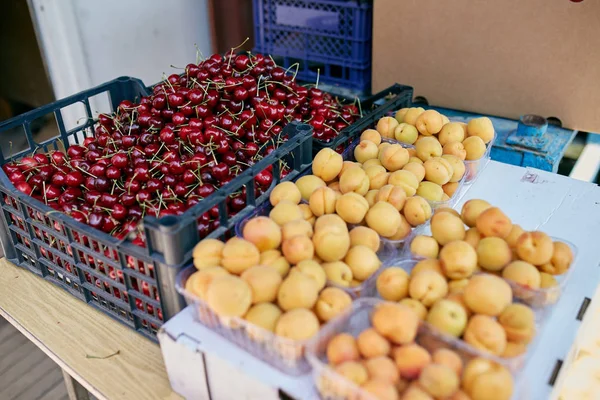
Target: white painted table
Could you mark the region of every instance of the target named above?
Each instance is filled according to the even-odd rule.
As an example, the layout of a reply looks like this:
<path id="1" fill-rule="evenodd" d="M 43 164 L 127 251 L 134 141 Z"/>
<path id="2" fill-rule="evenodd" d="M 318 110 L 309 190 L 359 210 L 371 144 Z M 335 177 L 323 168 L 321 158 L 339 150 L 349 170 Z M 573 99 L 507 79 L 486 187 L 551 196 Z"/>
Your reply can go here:
<path id="1" fill-rule="evenodd" d="M 563 238 L 575 244 L 579 251 L 571 278 L 558 303 L 554 307 L 535 351 L 525 369 L 529 388 L 528 398 L 537 399 L 557 398 L 567 365 L 576 358 L 577 348 L 573 344 L 590 300 L 594 295 L 600 279 L 600 189 L 597 185 L 538 170 L 521 168 L 491 161 L 474 184 L 466 191 L 456 207 L 458 210 L 467 199 L 482 198 L 499 207 L 514 221 L 527 230 L 540 229 L 552 236 Z M 204 327 L 193 322 L 192 309 L 188 308 L 164 325 L 159 335 L 168 374 L 175 391 L 190 399 L 279 399 L 281 392 L 298 399 L 316 399 L 310 375 L 294 378 L 284 375 L 244 352 Z M 600 303 L 600 297 L 591 304 Z M 600 356 L 600 345 L 596 351 Z"/>

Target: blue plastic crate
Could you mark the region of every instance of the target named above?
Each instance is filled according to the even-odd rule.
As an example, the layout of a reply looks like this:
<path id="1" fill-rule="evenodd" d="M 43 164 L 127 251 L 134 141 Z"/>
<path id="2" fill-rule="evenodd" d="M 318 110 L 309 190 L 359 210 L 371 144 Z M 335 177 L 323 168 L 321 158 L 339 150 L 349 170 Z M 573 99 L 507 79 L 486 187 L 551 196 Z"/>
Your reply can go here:
<path id="1" fill-rule="evenodd" d="M 372 14 L 373 6 L 372 1 L 348 0 L 344 1 L 322 0 L 254 0 L 255 51 L 272 55 L 278 63 L 287 68 L 299 63 L 298 77 L 303 80 L 314 81 L 318 78 L 323 82 L 369 92 L 371 83 Z"/>
<path id="2" fill-rule="evenodd" d="M 491 158 L 496 161 L 519 166 L 535 168 L 556 173 L 560 162 L 567 148 L 576 135 L 577 131 L 548 124 L 544 118 L 535 116 L 525 116 L 526 123 L 522 123 L 518 120 L 496 117 L 491 117 L 496 133 L 496 137 L 491 152 Z M 467 120 L 482 116 L 480 114 L 445 108 L 424 106 L 419 104 L 425 108 L 433 108 L 450 118 Z"/>

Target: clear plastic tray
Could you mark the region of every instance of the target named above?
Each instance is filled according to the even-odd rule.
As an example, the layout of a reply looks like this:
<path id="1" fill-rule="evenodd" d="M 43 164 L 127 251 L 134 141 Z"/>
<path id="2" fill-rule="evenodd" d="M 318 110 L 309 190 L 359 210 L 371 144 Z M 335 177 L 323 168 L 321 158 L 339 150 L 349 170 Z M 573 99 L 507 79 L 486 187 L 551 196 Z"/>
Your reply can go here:
<path id="1" fill-rule="evenodd" d="M 238 317 L 220 317 L 211 310 L 207 303 L 185 289 L 185 284 L 190 275 L 198 270 L 193 266 L 189 266 L 180 271 L 177 277 L 176 288 L 179 293 L 184 296 L 187 304 L 192 306 L 194 310 L 194 315 L 198 322 L 230 341 L 249 353 L 281 371 L 290 375 L 298 376 L 306 373 L 311 369 L 307 361 L 304 354 L 307 341 L 298 341 L 278 336 L 272 332 L 250 323 L 242 318 Z"/>
<path id="2" fill-rule="evenodd" d="M 550 236 L 553 241 L 559 241 L 564 243 L 569 246 L 573 254 L 573 259 L 570 267 L 564 274 L 558 275 L 553 275 L 559 285 L 548 288 L 533 289 L 525 287 L 509 279 L 505 279 L 512 288 L 514 296 L 521 300 L 525 304 L 533 308 L 547 307 L 557 303 L 576 265 L 578 254 L 578 248 L 572 243 L 564 239 Z M 426 258 L 421 256 L 413 254 L 410 249 L 412 241 L 417 235 L 431 235 L 430 223 L 429 222 L 413 230 L 409 236 L 398 258 L 405 259 L 421 260 Z"/>
<path id="3" fill-rule="evenodd" d="M 375 272 L 372 276 L 363 281 L 360 285 L 353 287 L 347 287 L 341 286 L 329 281 L 327 282 L 327 286 L 333 286 L 342 289 L 354 298 L 374 296 L 376 292 L 375 285 L 374 276 L 378 272 Z M 399 240 L 389 240 L 380 236 L 380 246 L 377 255 L 383 265 L 386 260 L 392 259 L 397 257 L 399 252 L 403 250 L 403 246 L 405 242 L 411 235 L 406 238 Z M 238 222 L 235 227 L 235 234 L 239 237 L 243 237 L 243 230 L 246 223 L 251 219 L 258 216 L 268 216 L 273 207 L 267 202 L 259 206 L 249 215 Z M 350 230 L 353 225 L 349 225 Z"/>
<path id="4" fill-rule="evenodd" d="M 458 186 L 453 195 L 447 200 L 437 201 L 427 200 L 433 210 L 440 207 L 452 207 L 457 204 L 457 203 L 465 189 L 465 184 L 467 177 L 467 168 L 465 168 L 465 173 L 462 178 L 458 182 Z M 346 148 L 342 154 L 344 160 L 354 161 L 354 150 L 360 142 L 360 138 L 358 138 Z M 399 144 L 403 147 L 409 149 L 414 149 L 416 146 L 387 138 L 382 138 L 382 142 Z M 489 158 L 489 149 L 487 152 Z"/>
<path id="5" fill-rule="evenodd" d="M 497 136 L 494 131 L 494 136 L 490 142 L 486 144 L 486 150 L 483 156 L 476 160 L 464 160 L 465 168 L 465 180 L 464 184 L 468 185 L 474 182 L 479 175 L 482 170 L 486 167 L 489 162 L 491 158 L 490 154 L 494 142 Z"/>
<path id="6" fill-rule="evenodd" d="M 376 400 L 372 395 L 364 391 L 357 385 L 338 374 L 327 364 L 326 349 L 328 342 L 336 335 L 342 333 L 348 333 L 356 337 L 364 330 L 371 327 L 371 314 L 375 307 L 384 301 L 378 299 L 366 298 L 355 301 L 352 305 L 351 309 L 333 319 L 325 326 L 321 330 L 315 338 L 311 339 L 306 347 L 306 356 L 313 370 L 313 379 L 322 399 L 331 400 L 360 399 Z M 457 352 L 465 362 L 475 357 L 480 357 L 499 362 L 498 358 L 480 353 L 462 345 L 462 341 L 448 340 L 429 328 L 426 324 L 421 324 L 415 342 L 431 352 L 440 348 L 446 348 Z M 515 382 L 515 393 L 513 399 L 527 398 L 521 396 L 523 379 L 518 378 L 517 370 L 509 368 Z M 500 363 L 508 367 L 504 361 Z"/>

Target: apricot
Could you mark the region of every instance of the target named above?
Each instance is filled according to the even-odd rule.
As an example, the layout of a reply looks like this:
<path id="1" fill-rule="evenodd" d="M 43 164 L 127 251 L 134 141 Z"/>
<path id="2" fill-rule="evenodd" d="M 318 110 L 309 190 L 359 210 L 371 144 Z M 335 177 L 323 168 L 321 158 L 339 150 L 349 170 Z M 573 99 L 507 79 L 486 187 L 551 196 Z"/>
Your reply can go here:
<path id="1" fill-rule="evenodd" d="M 465 137 L 465 133 L 463 128 L 459 123 L 455 122 L 451 122 L 444 125 L 438 135 L 438 139 L 442 147 L 448 143 L 455 142 L 462 142 Z"/>
<path id="2" fill-rule="evenodd" d="M 301 273 L 297 273 L 295 274 L 290 274 L 281 284 L 278 292 L 277 299 L 278 303 L 282 310 L 287 311 L 298 308 L 302 308 L 311 309 L 315 304 L 318 298 L 318 287 L 316 282 L 310 277 Z"/>
<path id="3" fill-rule="evenodd" d="M 472 277 L 464 289 L 464 299 L 466 304 L 473 312 L 489 316 L 498 316 L 512 301 L 512 291 L 508 283 L 501 278 L 494 275 L 484 274 L 480 274 Z"/>
<path id="4" fill-rule="evenodd" d="M 464 203 L 461 212 L 461 216 L 464 222 L 467 226 L 471 228 L 476 226 L 476 221 L 480 214 L 484 211 L 491 207 L 491 206 L 487 201 L 478 199 L 471 199 Z"/>
<path id="5" fill-rule="evenodd" d="M 404 305 L 412 309 L 413 311 L 417 316 L 419 320 L 424 321 L 426 318 L 428 311 L 426 307 L 419 301 L 411 298 L 405 298 L 401 300 L 400 300 L 399 304 Z"/>
<path id="6" fill-rule="evenodd" d="M 407 238 L 412 231 L 412 228 L 410 224 L 406 221 L 405 217 L 401 214 L 400 215 L 400 223 L 398 227 L 398 229 L 395 234 L 387 238 L 388 240 L 393 241 L 399 241 L 404 239 Z M 392 245 L 397 245 L 393 243 L 392 243 Z"/>
<path id="7" fill-rule="evenodd" d="M 330 232 L 324 231 L 326 232 L 316 232 L 313 238 L 313 242 L 316 253 L 323 261 L 328 262 L 339 261 L 346 255 L 350 246 L 350 238 L 347 231 L 340 231 Z"/>
<path id="8" fill-rule="evenodd" d="M 424 389 L 420 387 L 417 382 L 413 382 L 413 383 L 409 385 L 405 392 L 402 395 L 401 400 L 434 400 L 434 398 L 427 393 Z"/>
<path id="9" fill-rule="evenodd" d="M 356 361 L 348 361 L 338 365 L 334 369 L 335 372 L 359 386 L 367 382 L 368 378 L 368 374 L 366 369 L 360 362 Z"/>
<path id="10" fill-rule="evenodd" d="M 516 246 L 518 238 L 525 232 L 521 226 L 517 224 L 513 224 L 511 230 L 509 234 L 505 239 L 511 249 L 514 249 Z"/>
<path id="11" fill-rule="evenodd" d="M 424 178 L 426 173 L 425 168 L 423 163 L 419 163 L 410 161 L 402 168 L 403 171 L 407 171 L 412 173 L 413 174 L 414 174 L 418 181 L 419 182 L 423 181 Z"/>
<path id="12" fill-rule="evenodd" d="M 447 243 L 441 250 L 439 256 L 440 261 L 444 270 L 446 276 L 451 279 L 462 279 L 470 277 L 475 271 L 477 267 L 477 254 L 474 248 L 465 241 L 458 240 Z"/>
<path id="13" fill-rule="evenodd" d="M 444 120 L 442 116 L 438 111 L 434 110 L 425 110 L 417 119 L 415 125 L 417 129 L 421 134 L 425 136 L 429 136 L 434 135 L 440 132 L 444 124 Z"/>
<path id="14" fill-rule="evenodd" d="M 396 118 L 396 119 L 400 124 L 404 122 L 404 117 L 408 111 L 410 109 L 408 108 L 402 108 L 396 112 L 394 117 Z"/>
<path id="15" fill-rule="evenodd" d="M 312 259 L 314 254 L 314 247 L 313 243 L 311 239 L 304 235 L 298 235 L 290 238 L 282 242 L 282 250 L 283 254 L 287 261 L 291 264 L 296 264 L 300 262 L 300 261 Z"/>
<path id="16" fill-rule="evenodd" d="M 382 167 L 381 162 L 376 158 L 377 159 L 372 159 L 368 160 L 363 163 L 362 168 L 365 170 L 370 167 L 375 166 L 377 166 Z"/>
<path id="17" fill-rule="evenodd" d="M 273 220 L 277 225 L 282 226 L 287 222 L 302 218 L 303 214 L 298 205 L 288 200 L 282 200 L 269 212 L 269 218 Z"/>
<path id="18" fill-rule="evenodd" d="M 315 313 L 322 322 L 327 322 L 350 308 L 352 301 L 350 295 L 341 289 L 334 287 L 327 287 L 320 293 L 314 308 Z"/>
<path id="19" fill-rule="evenodd" d="M 436 272 L 443 276 L 444 275 L 443 270 L 441 264 L 438 259 L 432 258 L 428 258 L 420 261 L 415 265 L 411 271 L 410 275 L 413 276 L 419 272 L 425 270 L 431 270 Z"/>
<path id="20" fill-rule="evenodd" d="M 441 186 L 449 182 L 453 175 L 453 167 L 449 163 L 449 162 L 440 157 L 433 157 L 424 162 L 423 166 L 425 169 L 425 179 L 430 182 L 434 183 Z"/>
<path id="21" fill-rule="evenodd" d="M 252 303 L 252 292 L 251 288 L 245 281 L 238 277 L 233 275 L 215 276 L 210 284 L 206 293 L 206 300 L 210 308 L 218 315 L 224 317 L 241 317 L 248 311 Z"/>
<path id="22" fill-rule="evenodd" d="M 328 281 L 342 287 L 349 287 L 353 277 L 352 271 L 348 265 L 341 261 L 332 262 L 326 263 L 322 265 L 327 277 Z"/>
<path id="23" fill-rule="evenodd" d="M 448 205 L 441 205 L 435 209 L 434 214 L 445 213 L 449 213 L 458 218 L 461 218 L 460 214 L 455 210 L 449 207 L 451 206 Z"/>
<path id="24" fill-rule="evenodd" d="M 230 272 L 236 274 L 240 274 L 249 268 L 258 264 L 260 260 L 260 253 L 257 247 L 252 243 L 244 239 L 233 237 L 226 242 L 222 252 L 222 258 L 221 260 L 222 266 Z"/>
<path id="25" fill-rule="evenodd" d="M 259 303 L 251 307 L 244 317 L 245 320 L 266 330 L 271 332 L 275 331 L 276 324 L 282 313 L 280 309 L 275 304 L 269 303 Z M 253 332 L 251 336 L 256 337 L 261 334 L 258 332 Z"/>
<path id="26" fill-rule="evenodd" d="M 507 242 L 499 237 L 485 237 L 479 241 L 476 250 L 477 252 L 478 262 L 481 267 L 489 271 L 501 271 L 512 259 L 512 252 Z"/>
<path id="27" fill-rule="evenodd" d="M 406 194 L 404 190 L 400 187 L 388 184 L 380 188 L 375 199 L 375 203 L 382 201 L 386 202 L 390 204 L 399 211 L 402 210 L 406 200 Z"/>
<path id="28" fill-rule="evenodd" d="M 464 161 L 466 158 L 467 153 L 465 148 L 462 142 L 449 142 L 442 146 L 443 147 L 442 151 L 443 155 L 452 155 Z"/>
<path id="29" fill-rule="evenodd" d="M 408 149 L 410 157 L 409 159 L 409 163 L 417 163 L 421 165 L 425 164 L 424 163 L 416 154 L 416 150 L 413 148 L 409 149 Z"/>
<path id="30" fill-rule="evenodd" d="M 443 189 L 444 194 L 450 198 L 455 194 L 457 189 L 459 188 L 459 184 L 456 182 L 450 182 L 442 186 L 442 191 Z"/>
<path id="31" fill-rule="evenodd" d="M 508 217 L 497 207 L 490 207 L 482 212 L 476 219 L 476 227 L 481 234 L 486 237 L 494 237 L 507 238 L 512 229 L 512 223 Z"/>
<path id="32" fill-rule="evenodd" d="M 380 243 L 380 238 L 376 231 L 370 228 L 362 226 L 356 226 L 349 232 L 351 247 L 361 245 L 368 247 L 375 252 L 379 251 Z"/>
<path id="33" fill-rule="evenodd" d="M 401 187 L 405 192 L 407 197 L 415 195 L 416 191 L 419 186 L 419 181 L 414 173 L 409 170 L 399 170 L 391 173 L 388 179 L 388 184 Z"/>
<path id="34" fill-rule="evenodd" d="M 476 249 L 478 245 L 478 244 L 482 237 L 476 227 L 474 227 L 467 230 L 465 236 L 464 240 L 474 248 Z"/>
<path id="35" fill-rule="evenodd" d="M 529 343 L 535 334 L 536 329 L 535 324 L 535 316 L 533 310 L 525 305 L 516 303 L 508 306 L 498 317 L 498 321 L 505 331 L 508 340 L 517 343 L 521 343 L 525 344 Z"/>
<path id="36" fill-rule="evenodd" d="M 422 197 L 418 196 L 408 197 L 405 203 L 403 210 L 403 214 L 407 221 L 411 226 L 415 227 L 424 223 L 430 219 L 432 215 L 432 210 L 431 205 Z"/>
<path id="37" fill-rule="evenodd" d="M 369 190 L 376 190 L 387 184 L 390 174 L 383 166 L 379 165 L 372 165 L 364 168 L 366 174 L 369 179 Z"/>
<path id="38" fill-rule="evenodd" d="M 363 281 L 370 277 L 380 266 L 381 262 L 374 251 L 368 247 L 360 245 L 350 248 L 344 260 L 351 270 L 354 278 L 360 281 Z"/>
<path id="39" fill-rule="evenodd" d="M 534 265 L 539 266 L 549 263 L 552 259 L 554 252 L 554 246 L 551 238 L 545 233 L 539 231 L 529 232 L 524 233 L 517 239 L 516 250 L 518 256 L 521 260 L 526 261 Z"/>
<path id="40" fill-rule="evenodd" d="M 505 367 L 490 360 L 478 357 L 472 359 L 466 364 L 462 385 L 465 392 L 472 400 L 511 400 L 514 389 L 514 381 L 510 373 Z"/>
<path id="41" fill-rule="evenodd" d="M 433 157 L 441 157 L 443 150 L 441 145 L 437 139 L 433 137 L 422 137 L 416 141 L 415 146 L 416 151 L 418 158 L 425 162 L 426 161 Z"/>
<path id="42" fill-rule="evenodd" d="M 419 319 L 416 313 L 409 307 L 404 305 L 393 303 L 382 303 L 376 307 L 371 317 L 372 325 L 378 333 L 395 344 L 405 344 L 414 341 L 418 329 Z"/>
<path id="43" fill-rule="evenodd" d="M 373 129 L 365 129 L 367 130 L 363 131 L 360 137 L 360 141 L 368 140 L 372 142 L 377 146 L 381 143 L 382 139 L 380 133 Z"/>
<path id="44" fill-rule="evenodd" d="M 462 306 L 462 307 L 465 311 L 467 315 L 467 318 L 470 318 L 473 312 L 469 309 L 464 300 L 464 294 L 463 292 L 464 286 L 458 291 L 451 291 L 446 298 L 447 300 L 456 302 L 458 304 Z M 450 289 L 450 285 L 449 283 L 449 287 Z"/>
<path id="45" fill-rule="evenodd" d="M 442 212 L 440 213 L 435 213 L 431 219 L 430 225 L 433 238 L 442 246 L 450 242 L 457 240 L 464 240 L 466 232 L 463 221 L 458 217 L 449 212 Z"/>
<path id="46" fill-rule="evenodd" d="M 468 278 L 464 278 L 464 279 L 451 280 L 448 282 L 449 290 L 450 293 L 455 293 L 462 292 L 464 288 L 468 283 L 469 279 Z"/>
<path id="47" fill-rule="evenodd" d="M 275 206 L 282 200 L 287 200 L 295 204 L 299 204 L 302 197 L 299 189 L 294 183 L 290 182 L 281 182 L 273 188 L 271 192 L 269 197 L 271 205 Z"/>
<path id="48" fill-rule="evenodd" d="M 325 186 L 316 189 L 311 195 L 309 199 L 309 205 L 311 210 L 314 215 L 318 217 L 327 214 L 331 214 L 335 212 L 336 202 L 336 195 L 334 190 L 330 188 Z"/>
<path id="49" fill-rule="evenodd" d="M 369 140 L 363 140 L 354 148 L 354 157 L 358 163 L 363 163 L 370 159 L 373 159 L 378 157 L 379 150 L 377 145 L 373 142 Z"/>
<path id="50" fill-rule="evenodd" d="M 355 192 L 364 195 L 369 189 L 369 179 L 366 175 L 365 171 L 361 168 L 357 167 L 352 167 L 347 170 L 343 172 L 340 178 L 340 190 L 342 193 Z"/>
<path id="51" fill-rule="evenodd" d="M 536 290 L 540 288 L 541 282 L 541 275 L 537 268 L 531 264 L 524 261 L 518 261 L 520 260 L 509 263 L 502 271 L 502 278 L 509 280 L 527 288 Z"/>
<path id="52" fill-rule="evenodd" d="M 540 265 L 540 270 L 543 272 L 548 273 L 552 275 L 560 275 L 566 272 L 570 267 L 573 261 L 574 256 L 570 246 L 562 242 L 556 241 L 553 244 L 553 251 L 552 256 L 550 262 Z"/>
<path id="53" fill-rule="evenodd" d="M 335 214 L 326 214 L 316 219 L 314 226 L 314 230 L 315 234 L 326 232 L 348 232 L 346 222 L 342 218 Z"/>
<path id="54" fill-rule="evenodd" d="M 449 181 L 451 183 L 456 183 L 460 181 L 464 175 L 466 170 L 465 164 L 460 158 L 455 155 L 447 154 L 442 155 L 442 159 L 446 160 L 451 166 L 453 171 L 452 175 Z"/>
<path id="55" fill-rule="evenodd" d="M 281 228 L 270 218 L 263 216 L 258 216 L 248 220 L 243 228 L 243 238 L 254 244 L 258 249 L 261 252 L 278 248 L 281 243 L 282 237 Z"/>
<path id="56" fill-rule="evenodd" d="M 307 221 L 303 219 L 298 219 L 296 220 L 290 221 L 283 225 L 281 229 L 282 238 L 284 241 L 291 238 L 295 236 L 302 235 L 312 239 L 313 233 L 313 228 L 311 224 Z"/>
<path id="57" fill-rule="evenodd" d="M 426 181 L 422 181 L 419 185 L 416 194 L 428 200 L 433 202 L 442 201 L 444 197 L 444 193 L 442 187 L 438 184 Z"/>
<path id="58" fill-rule="evenodd" d="M 286 312 L 280 316 L 277 322 L 275 330 L 276 335 L 294 340 L 306 340 L 311 338 L 318 332 L 320 325 L 318 320 L 314 313 L 309 310 L 302 308 L 298 308 Z"/>
<path id="59" fill-rule="evenodd" d="M 333 150 L 328 148 L 323 148 L 314 157 L 312 165 L 312 171 L 314 175 L 320 178 L 324 181 L 327 182 L 335 179 L 340 172 L 342 167 L 343 159 L 341 155 Z"/>
<path id="60" fill-rule="evenodd" d="M 225 245 L 224 243 L 216 239 L 205 239 L 196 244 L 193 250 L 193 262 L 195 267 L 199 270 L 215 266 L 221 266 L 222 252 Z"/>
<path id="61" fill-rule="evenodd" d="M 426 349 L 417 344 L 411 343 L 413 344 L 406 344 L 396 349 L 394 353 L 394 359 L 400 375 L 403 379 L 413 380 L 418 378 L 424 368 L 431 363 L 431 355 Z"/>
<path id="62" fill-rule="evenodd" d="M 390 146 L 386 146 L 384 149 L 379 152 L 378 158 L 381 163 L 388 171 L 393 172 L 399 170 L 407 164 L 409 159 L 409 153 L 405 148 L 398 144 L 391 144 Z"/>
<path id="63" fill-rule="evenodd" d="M 439 365 L 443 365 L 451 369 L 457 376 L 461 376 L 463 368 L 463 363 L 461 358 L 456 352 L 446 348 L 439 348 L 432 353 L 432 362 Z"/>
<path id="64" fill-rule="evenodd" d="M 500 356 L 505 350 L 507 342 L 507 338 L 504 328 L 494 319 L 486 315 L 481 315 L 477 314 L 472 317 L 468 323 L 463 337 L 465 342 L 477 349 L 486 352 Z"/>
<path id="65" fill-rule="evenodd" d="M 390 267 L 381 272 L 377 278 L 376 283 L 376 287 L 379 294 L 383 299 L 390 301 L 398 301 L 408 296 L 409 275 L 401 267 Z"/>
<path id="66" fill-rule="evenodd" d="M 416 125 L 416 121 L 419 116 L 425 111 L 424 108 L 420 107 L 411 107 L 405 112 L 402 123 L 403 122 L 412 125 Z"/>
<path id="67" fill-rule="evenodd" d="M 334 366 L 349 361 L 358 361 L 360 358 L 358 347 L 356 341 L 353 336 L 347 333 L 340 333 L 335 336 L 328 342 L 326 350 L 327 359 L 329 364 Z"/>
<path id="68" fill-rule="evenodd" d="M 399 124 L 395 118 L 386 116 L 381 118 L 380 118 L 376 126 L 377 132 L 381 134 L 382 137 L 389 138 L 394 138 L 394 133 L 395 129 Z"/>
<path id="69" fill-rule="evenodd" d="M 317 188 L 326 186 L 325 181 L 319 177 L 315 175 L 306 175 L 299 178 L 295 183 L 301 194 L 301 199 L 308 201 L 311 195 Z"/>
<path id="70" fill-rule="evenodd" d="M 398 392 L 395 387 L 392 383 L 386 382 L 380 379 L 371 379 L 362 385 L 361 388 L 364 391 L 370 394 L 375 398 L 379 400 L 398 400 L 399 398 Z"/>
<path id="71" fill-rule="evenodd" d="M 435 398 L 445 398 L 451 395 L 459 389 L 459 377 L 452 369 L 446 366 L 433 363 L 430 363 L 423 368 L 419 377 L 419 385 Z"/>
<path id="72" fill-rule="evenodd" d="M 359 167 L 357 168 L 362 168 L 362 164 L 358 163 L 358 162 L 346 160 L 346 161 L 343 162 L 342 170 L 338 176 L 340 179 L 344 172 L 345 172 L 352 168 Z"/>
<path id="73" fill-rule="evenodd" d="M 299 262 L 296 266 L 292 271 L 302 273 L 314 279 L 317 285 L 319 291 L 323 289 L 326 283 L 327 278 L 322 266 L 317 262 L 313 260 L 304 260 Z"/>
<path id="74" fill-rule="evenodd" d="M 513 358 L 525 353 L 527 349 L 525 344 L 508 341 L 507 344 L 505 351 L 501 355 L 502 358 Z"/>
<path id="75" fill-rule="evenodd" d="M 282 277 L 286 276 L 290 268 L 290 266 L 279 250 L 270 250 L 260 254 L 260 260 L 258 264 L 268 266 L 275 269 Z"/>
<path id="76" fill-rule="evenodd" d="M 391 347 L 390 343 L 373 328 L 368 328 L 360 333 L 357 339 L 357 343 L 358 349 L 362 357 L 369 359 L 370 358 L 384 358 L 390 353 Z"/>
<path id="77" fill-rule="evenodd" d="M 469 137 L 476 136 L 482 139 L 485 144 L 489 143 L 494 137 L 494 129 L 493 125 L 491 121 L 488 117 L 478 117 L 470 120 L 467 124 L 467 134 Z"/>
<path id="78" fill-rule="evenodd" d="M 346 223 L 356 224 L 360 223 L 365 217 L 369 209 L 369 205 L 366 199 L 362 196 L 354 192 L 350 192 L 342 195 L 338 200 L 335 206 L 335 211 Z"/>
<path id="79" fill-rule="evenodd" d="M 435 327 L 440 331 L 455 337 L 460 337 L 464 331 L 468 318 L 467 313 L 462 305 L 454 301 L 447 299 L 440 299 L 434 303 L 429 311 L 426 319 L 429 324 Z"/>
<path id="80" fill-rule="evenodd" d="M 462 143 L 465 149 L 466 153 L 466 160 L 477 160 L 483 157 L 486 151 L 486 146 L 483 140 L 477 136 L 472 136 L 465 139 Z"/>
<path id="81" fill-rule="evenodd" d="M 437 241 L 433 237 L 429 236 L 421 235 L 416 235 L 412 240 L 410 246 L 410 250 L 413 255 L 422 257 L 436 259 L 439 253 L 439 246 Z"/>
<path id="82" fill-rule="evenodd" d="M 311 226 L 314 225 L 316 218 L 310 209 L 310 206 L 307 204 L 299 204 L 298 206 L 301 212 L 302 218 L 303 219 L 311 224 Z"/>
<path id="83" fill-rule="evenodd" d="M 388 237 L 392 236 L 396 233 L 401 221 L 400 215 L 397 209 L 389 203 L 385 202 L 378 202 L 366 212 L 365 220 L 368 226 L 369 227 L 374 230 L 380 235 L 384 237 Z"/>
<path id="84" fill-rule="evenodd" d="M 547 273 L 541 272 L 540 275 L 540 288 L 545 289 L 558 286 L 558 283 L 555 278 L 551 275 Z"/>
<path id="85" fill-rule="evenodd" d="M 400 123 L 394 130 L 394 138 L 398 141 L 403 143 L 414 144 L 418 137 L 418 131 L 415 126 L 408 124 L 404 123 Z"/>
<path id="86" fill-rule="evenodd" d="M 281 275 L 273 268 L 266 266 L 257 265 L 246 270 L 241 274 L 241 278 L 249 285 L 252 291 L 252 303 L 273 302 L 277 297 L 277 293 L 282 280 Z"/>
<path id="87" fill-rule="evenodd" d="M 365 196 L 364 197 L 370 207 L 371 207 L 375 204 L 376 200 L 376 195 L 377 197 L 378 190 L 369 190 Z"/>
<path id="88" fill-rule="evenodd" d="M 421 271 L 412 277 L 409 283 L 409 294 L 411 298 L 418 300 L 427 307 L 432 306 L 436 301 L 445 297 L 448 293 L 448 288 L 446 279 L 437 272 L 429 270 Z"/>
<path id="89" fill-rule="evenodd" d="M 185 290 L 197 296 L 201 299 L 206 300 L 206 294 L 210 285 L 210 284 L 215 277 L 229 275 L 228 271 L 221 267 L 207 267 L 190 275 L 185 284 Z"/>

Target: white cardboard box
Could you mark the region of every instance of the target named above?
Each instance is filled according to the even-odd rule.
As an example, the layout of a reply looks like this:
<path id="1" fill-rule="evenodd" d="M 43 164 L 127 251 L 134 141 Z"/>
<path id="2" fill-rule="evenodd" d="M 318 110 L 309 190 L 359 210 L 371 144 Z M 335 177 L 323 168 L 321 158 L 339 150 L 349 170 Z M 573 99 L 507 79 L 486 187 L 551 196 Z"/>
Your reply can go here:
<path id="1" fill-rule="evenodd" d="M 455 208 L 460 209 L 467 199 L 482 198 L 499 207 L 514 221 L 527 230 L 539 229 L 553 236 L 570 241 L 578 247 L 578 256 L 569 282 L 558 303 L 554 306 L 535 352 L 531 357 L 524 372 L 528 381 L 528 399 L 549 399 L 561 364 L 568 355 L 581 322 L 580 312 L 585 300 L 593 297 L 600 278 L 600 189 L 597 185 L 534 169 L 527 169 L 491 161 L 474 184 L 468 189 Z M 164 325 L 158 334 L 167 370 L 174 390 L 186 398 L 203 400 L 256 399 L 264 400 L 279 399 L 281 393 L 297 399 L 318 399 L 310 375 L 299 377 L 287 376 L 246 353 L 203 326 L 193 322 L 192 311 L 189 307 Z"/>

